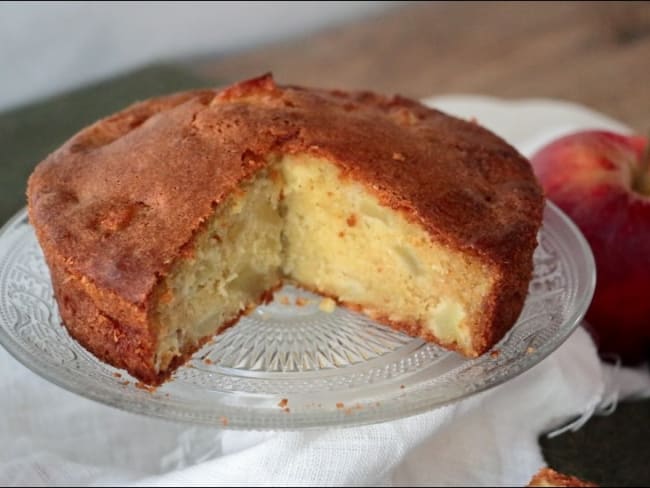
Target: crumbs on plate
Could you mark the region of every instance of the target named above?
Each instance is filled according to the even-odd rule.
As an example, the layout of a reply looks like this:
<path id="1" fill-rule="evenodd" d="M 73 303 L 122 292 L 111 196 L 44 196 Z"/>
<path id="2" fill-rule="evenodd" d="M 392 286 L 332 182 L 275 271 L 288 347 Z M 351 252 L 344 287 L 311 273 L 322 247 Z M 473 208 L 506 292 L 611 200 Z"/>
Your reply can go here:
<path id="1" fill-rule="evenodd" d="M 319 305 L 319 309 L 324 312 L 327 313 L 331 313 L 335 310 L 336 306 L 336 301 L 331 298 L 327 297 L 322 299 Z"/>
<path id="2" fill-rule="evenodd" d="M 135 383 L 136 388 L 146 391 L 149 393 L 153 393 L 156 391 L 156 387 L 148 385 L 140 381 L 139 381 Z"/>

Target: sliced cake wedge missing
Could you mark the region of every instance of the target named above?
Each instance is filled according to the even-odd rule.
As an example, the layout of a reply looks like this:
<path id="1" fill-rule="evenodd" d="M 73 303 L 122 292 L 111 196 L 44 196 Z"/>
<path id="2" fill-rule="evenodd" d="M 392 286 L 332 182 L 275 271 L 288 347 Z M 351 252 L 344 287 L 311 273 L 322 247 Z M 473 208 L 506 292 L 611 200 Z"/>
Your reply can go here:
<path id="1" fill-rule="evenodd" d="M 221 90 L 194 91 L 142 102 L 81 131 L 38 166 L 30 179 L 28 194 L 30 216 L 49 266 L 60 312 L 71 335 L 98 357 L 153 385 L 162 382 L 204 342 L 262 301 L 286 280 L 322 293 L 385 324 L 473 357 L 488 351 L 515 322 L 523 305 L 532 269 L 532 257 L 542 216 L 543 196 L 527 161 L 501 139 L 475 124 L 459 120 L 400 97 L 278 86 L 268 75 Z"/>
<path id="2" fill-rule="evenodd" d="M 481 331 L 489 329 L 484 324 L 490 320 L 490 298 L 495 295 L 500 271 L 498 267 L 432 239 L 425 229 L 403 213 L 381 204 L 380 198 L 362 183 L 349 178 L 344 178 L 336 165 L 326 160 L 303 155 L 284 157 L 282 166 L 286 214 L 284 231 L 285 245 L 284 274 L 298 284 L 323 294 L 335 297 L 341 302 L 411 335 L 422 337 L 473 357 L 483 351 Z"/>

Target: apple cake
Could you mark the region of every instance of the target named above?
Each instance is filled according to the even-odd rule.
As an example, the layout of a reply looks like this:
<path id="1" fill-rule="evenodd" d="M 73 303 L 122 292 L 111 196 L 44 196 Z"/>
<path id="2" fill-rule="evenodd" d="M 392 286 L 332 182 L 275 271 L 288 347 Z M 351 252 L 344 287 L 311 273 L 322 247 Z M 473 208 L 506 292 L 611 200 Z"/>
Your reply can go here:
<path id="1" fill-rule="evenodd" d="M 198 90 L 147 100 L 85 128 L 37 166 L 28 184 L 29 215 L 48 264 L 61 316 L 70 334 L 94 355 L 149 384 L 159 384 L 203 344 L 288 281 L 330 297 L 393 328 L 475 358 L 489 349 L 513 326 L 523 306 L 532 269 L 532 257 L 542 217 L 543 195 L 527 160 L 503 140 L 477 124 L 457 119 L 403 97 L 277 85 L 269 74 L 219 90 Z"/>
<path id="2" fill-rule="evenodd" d="M 532 478 L 527 486 L 530 487 L 597 487 L 598 485 L 588 482 L 576 477 L 560 473 L 548 467 L 543 467 Z"/>

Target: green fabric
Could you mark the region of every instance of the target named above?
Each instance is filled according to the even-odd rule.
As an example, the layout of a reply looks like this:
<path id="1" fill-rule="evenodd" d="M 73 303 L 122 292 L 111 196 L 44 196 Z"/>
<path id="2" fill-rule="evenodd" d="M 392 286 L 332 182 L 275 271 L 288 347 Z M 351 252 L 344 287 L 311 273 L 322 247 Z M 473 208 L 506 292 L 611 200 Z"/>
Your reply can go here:
<path id="1" fill-rule="evenodd" d="M 168 65 L 154 65 L 127 74 L 5 112 L 0 114 L 0 225 L 18 210 L 25 205 L 25 191 L 27 179 L 35 165 L 81 128 L 132 103 L 149 97 L 207 85 L 206 81 L 198 78 L 182 68 Z"/>
<path id="2" fill-rule="evenodd" d="M 559 471 L 576 476 L 603 486 L 650 486 L 650 398 L 640 401 L 632 401 L 619 404 L 611 416 L 595 416 L 581 429 L 573 433 L 567 433 L 552 439 L 539 438 L 545 459 L 550 466 Z"/>
<path id="3" fill-rule="evenodd" d="M 165 65 L 156 65 L 0 114 L 0 225 L 24 205 L 26 181 L 34 166 L 79 129 L 136 101 L 157 95 L 212 84 L 198 78 L 180 67 Z M 596 417 L 576 433 L 566 434 L 553 439 L 540 439 L 545 458 L 552 468 L 596 482 L 617 485 L 650 485 L 650 400 L 640 402 L 621 404 L 613 415 L 606 417 Z"/>

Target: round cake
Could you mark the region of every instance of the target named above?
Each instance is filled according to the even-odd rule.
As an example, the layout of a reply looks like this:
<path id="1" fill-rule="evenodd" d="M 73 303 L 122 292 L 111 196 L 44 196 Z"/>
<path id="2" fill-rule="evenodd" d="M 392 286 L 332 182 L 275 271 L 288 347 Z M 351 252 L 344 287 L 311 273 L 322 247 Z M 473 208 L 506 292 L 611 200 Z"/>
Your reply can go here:
<path id="1" fill-rule="evenodd" d="M 525 301 L 544 204 L 543 195 L 528 162 L 503 140 L 477 124 L 454 118 L 403 97 L 276 85 L 270 74 L 220 90 L 199 90 L 143 101 L 82 130 L 35 168 L 28 185 L 29 215 L 49 267 L 59 309 L 68 332 L 95 356 L 150 384 L 159 384 L 203 344 L 288 281 L 330 297 L 393 328 L 472 357 L 488 351 L 514 325 Z"/>

